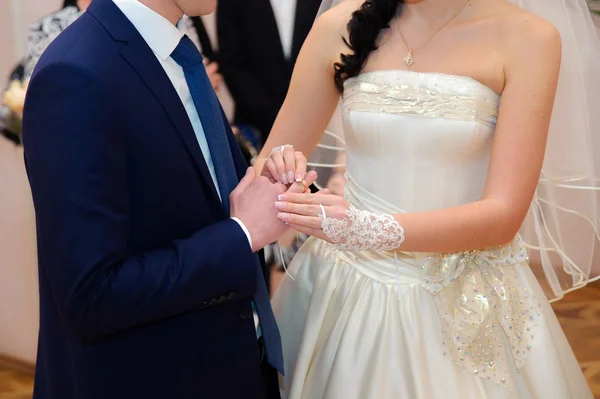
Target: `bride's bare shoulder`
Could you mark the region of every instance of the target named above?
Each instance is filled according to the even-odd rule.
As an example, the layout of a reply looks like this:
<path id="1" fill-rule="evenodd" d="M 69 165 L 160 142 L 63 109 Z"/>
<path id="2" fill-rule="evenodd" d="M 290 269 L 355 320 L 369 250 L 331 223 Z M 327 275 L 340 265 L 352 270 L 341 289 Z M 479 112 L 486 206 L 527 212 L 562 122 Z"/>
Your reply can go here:
<path id="1" fill-rule="evenodd" d="M 347 26 L 354 12 L 363 4 L 364 0 L 344 0 L 342 3 L 328 10 L 318 17 L 313 26 L 305 42 L 306 52 L 310 52 L 313 60 L 317 57 L 323 60 L 329 69 L 334 63 L 339 61 L 340 54 L 348 51 L 344 40 L 348 38 L 348 31 Z"/>
<path id="2" fill-rule="evenodd" d="M 329 37 L 335 40 L 340 41 L 342 37 L 348 37 L 347 26 L 352 16 L 352 13 L 361 7 L 365 0 L 344 0 L 339 4 L 323 13 L 316 21 L 312 30 L 319 30 L 322 37 Z"/>
<path id="3" fill-rule="evenodd" d="M 556 46 L 560 44 L 560 34 L 557 28 L 548 21 L 515 5 L 504 0 L 494 2 L 496 8 L 492 11 L 495 13 L 500 31 L 506 43 L 511 47 L 521 48 L 544 43 L 551 46 Z"/>
<path id="4" fill-rule="evenodd" d="M 548 21 L 513 4 L 506 0 L 487 0 L 477 2 L 482 20 L 487 21 L 486 26 L 491 29 L 490 45 L 497 49 L 502 55 L 505 73 L 510 71 L 546 68 L 556 69 L 560 62 L 562 47 L 560 33 L 556 27 Z"/>

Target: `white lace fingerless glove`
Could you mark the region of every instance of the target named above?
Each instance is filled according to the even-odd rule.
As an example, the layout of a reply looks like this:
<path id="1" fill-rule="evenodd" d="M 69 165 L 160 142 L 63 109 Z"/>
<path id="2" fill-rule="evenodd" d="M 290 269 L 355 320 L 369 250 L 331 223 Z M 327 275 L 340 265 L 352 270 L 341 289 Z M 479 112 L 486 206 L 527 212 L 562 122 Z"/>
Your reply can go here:
<path id="1" fill-rule="evenodd" d="M 391 214 L 377 214 L 367 211 L 359 210 L 352 206 L 345 211 L 346 217 L 340 220 L 328 217 L 323 218 L 321 226 L 325 235 L 331 240 L 334 249 L 345 251 L 388 251 L 398 248 L 404 241 L 404 230 Z"/>

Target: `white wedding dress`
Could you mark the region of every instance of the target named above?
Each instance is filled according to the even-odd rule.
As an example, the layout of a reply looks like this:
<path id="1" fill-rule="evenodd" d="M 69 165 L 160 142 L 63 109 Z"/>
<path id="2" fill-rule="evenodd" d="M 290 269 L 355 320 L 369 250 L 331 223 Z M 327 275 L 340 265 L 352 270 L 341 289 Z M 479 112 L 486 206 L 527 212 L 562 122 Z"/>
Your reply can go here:
<path id="1" fill-rule="evenodd" d="M 589 399 L 592 395 L 572 351 L 553 312 L 530 269 L 518 236 L 512 244 L 501 248 L 445 256 L 412 253 L 336 252 L 325 242 L 311 237 L 294 258 L 284 279 L 272 301 L 282 335 L 286 375 L 281 387 L 287 399 L 486 399 Z M 380 213 L 416 212 L 456 206 L 479 200 L 485 183 L 500 96 L 484 85 L 468 77 L 397 70 L 364 73 L 347 81 L 342 104 L 346 150 L 347 180 L 345 190 L 346 199 L 357 208 Z"/>

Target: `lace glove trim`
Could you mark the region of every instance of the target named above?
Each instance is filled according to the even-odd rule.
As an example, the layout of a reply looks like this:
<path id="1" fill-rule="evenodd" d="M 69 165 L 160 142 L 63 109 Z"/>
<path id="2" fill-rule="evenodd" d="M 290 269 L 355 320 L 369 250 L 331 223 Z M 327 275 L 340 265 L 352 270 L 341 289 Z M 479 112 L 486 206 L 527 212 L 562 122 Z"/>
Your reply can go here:
<path id="1" fill-rule="evenodd" d="M 337 250 L 348 251 L 389 251 L 397 248 L 405 241 L 404 231 L 403 227 L 396 221 L 392 215 L 386 214 L 377 214 L 367 211 L 357 209 L 352 205 L 345 211 L 346 217 L 340 220 L 328 217 L 321 216 L 322 220 L 321 226 L 325 235 L 331 240 L 333 248 Z"/>

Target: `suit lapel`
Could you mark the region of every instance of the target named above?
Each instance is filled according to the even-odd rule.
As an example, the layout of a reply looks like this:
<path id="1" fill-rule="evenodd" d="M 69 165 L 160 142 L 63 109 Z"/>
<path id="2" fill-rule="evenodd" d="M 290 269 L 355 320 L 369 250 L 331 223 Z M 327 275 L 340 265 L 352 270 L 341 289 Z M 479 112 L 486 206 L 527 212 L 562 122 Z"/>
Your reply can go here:
<path id="1" fill-rule="evenodd" d="M 223 209 L 216 189 L 200 148 L 194 131 L 186 111 L 176 91 L 166 73 L 160 64 L 155 55 L 133 25 L 114 3 L 113 0 L 94 0 L 87 11 L 97 19 L 107 30 L 115 41 L 123 43 L 122 55 L 136 71 L 160 102 L 197 167 L 202 181 L 217 205 L 215 209 Z M 236 159 L 236 172 L 240 173 L 239 157 Z M 232 148 L 235 158 L 238 153 Z M 225 118 L 227 128 L 229 126 Z"/>
<path id="2" fill-rule="evenodd" d="M 149 47 L 139 34 L 134 34 L 122 51 L 123 56 L 137 72 L 151 90 L 162 105 L 196 164 L 207 186 L 210 190 L 215 200 L 219 200 L 218 195 L 188 116 L 182 102 L 166 73 Z"/>

